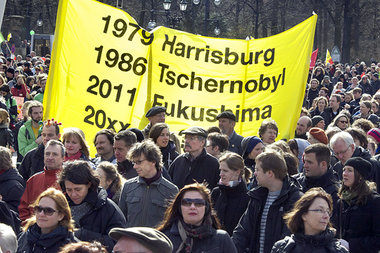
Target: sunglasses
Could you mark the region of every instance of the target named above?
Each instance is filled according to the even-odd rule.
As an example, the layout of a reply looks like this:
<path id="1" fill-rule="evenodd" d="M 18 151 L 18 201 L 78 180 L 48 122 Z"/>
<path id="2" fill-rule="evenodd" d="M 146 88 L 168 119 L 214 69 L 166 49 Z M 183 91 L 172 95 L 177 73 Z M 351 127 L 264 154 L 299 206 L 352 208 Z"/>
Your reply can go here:
<path id="1" fill-rule="evenodd" d="M 34 209 L 34 211 L 36 214 L 41 212 L 42 211 L 43 211 L 45 215 L 50 216 L 52 216 L 55 212 L 59 212 L 53 209 L 54 208 L 47 207 L 35 206 Z"/>
<path id="2" fill-rule="evenodd" d="M 181 205 L 183 206 L 190 207 L 193 203 L 195 206 L 196 207 L 202 207 L 206 205 L 206 201 L 203 199 L 195 199 L 185 198 L 181 200 Z"/>

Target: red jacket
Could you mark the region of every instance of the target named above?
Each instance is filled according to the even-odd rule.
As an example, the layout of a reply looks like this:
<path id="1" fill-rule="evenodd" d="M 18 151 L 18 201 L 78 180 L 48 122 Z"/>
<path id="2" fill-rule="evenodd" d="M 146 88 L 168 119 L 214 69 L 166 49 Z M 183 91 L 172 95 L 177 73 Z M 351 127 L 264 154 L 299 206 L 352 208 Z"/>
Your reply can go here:
<path id="1" fill-rule="evenodd" d="M 20 204 L 18 209 L 19 211 L 19 216 L 22 221 L 24 221 L 32 216 L 34 210 L 28 206 L 33 203 L 38 197 L 41 193 L 50 187 L 53 187 L 60 190 L 60 186 L 57 183 L 57 177 L 62 170 L 47 170 L 44 167 L 44 171 L 36 174 L 31 177 L 27 182 L 25 190 L 21 198 Z"/>
<path id="2" fill-rule="evenodd" d="M 28 92 L 29 93 L 30 93 L 30 89 L 27 87 L 25 86 L 27 85 L 23 85 L 22 84 L 21 89 L 18 89 L 14 87 L 15 88 L 11 88 L 11 93 L 13 96 L 26 97 Z"/>

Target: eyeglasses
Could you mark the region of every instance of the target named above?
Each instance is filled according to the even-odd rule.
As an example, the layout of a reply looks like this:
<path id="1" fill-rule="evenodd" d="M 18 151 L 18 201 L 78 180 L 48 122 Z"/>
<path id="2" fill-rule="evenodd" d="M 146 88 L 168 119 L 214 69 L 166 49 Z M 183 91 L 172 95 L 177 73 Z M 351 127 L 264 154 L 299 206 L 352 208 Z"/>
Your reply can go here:
<path id="1" fill-rule="evenodd" d="M 331 211 L 330 210 L 318 209 L 309 209 L 311 210 L 307 210 L 309 211 L 318 213 L 323 215 L 323 214 L 327 213 L 327 214 L 330 218 L 332 215 Z"/>
<path id="2" fill-rule="evenodd" d="M 348 124 L 348 121 L 343 120 L 339 120 L 339 123 L 346 124 Z"/>
<path id="3" fill-rule="evenodd" d="M 37 213 L 41 213 L 41 211 L 43 211 L 45 215 L 50 216 L 52 216 L 55 212 L 59 212 L 58 211 L 53 209 L 54 208 L 46 207 L 36 206 L 34 207 L 34 211 L 37 215 Z"/>
<path id="4" fill-rule="evenodd" d="M 183 206 L 190 207 L 193 203 L 195 206 L 196 207 L 202 207 L 206 205 L 206 201 L 203 199 L 195 199 L 185 198 L 181 200 L 181 205 Z"/>
<path id="5" fill-rule="evenodd" d="M 148 159 L 144 159 L 140 160 L 134 161 L 131 163 L 134 165 L 137 164 L 135 165 L 140 165 L 142 162 L 147 160 Z"/>
<path id="6" fill-rule="evenodd" d="M 348 148 L 346 150 L 339 152 L 335 152 L 334 150 L 334 154 L 337 156 L 341 155 L 347 152 L 350 147 L 349 145 Z"/>

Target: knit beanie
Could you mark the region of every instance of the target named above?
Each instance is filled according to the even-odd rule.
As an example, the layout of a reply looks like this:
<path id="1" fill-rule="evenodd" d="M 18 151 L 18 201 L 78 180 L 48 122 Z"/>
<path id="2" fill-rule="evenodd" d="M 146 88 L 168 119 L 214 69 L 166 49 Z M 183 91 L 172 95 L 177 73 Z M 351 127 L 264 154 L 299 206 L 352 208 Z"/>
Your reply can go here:
<path id="1" fill-rule="evenodd" d="M 379 143 L 380 143 L 380 129 L 378 128 L 373 128 L 367 132 L 367 136 L 368 135 L 372 137 Z"/>
<path id="2" fill-rule="evenodd" d="M 372 168 L 372 166 L 370 162 L 360 157 L 353 157 L 349 159 L 348 159 L 344 166 L 350 166 L 352 167 L 366 180 L 370 179 Z"/>
<path id="3" fill-rule="evenodd" d="M 319 128 L 315 127 L 314 127 L 309 130 L 309 134 L 315 138 L 317 140 L 322 143 L 326 145 L 328 144 L 328 139 L 326 134 L 325 131 Z"/>
<path id="4" fill-rule="evenodd" d="M 259 137 L 255 136 L 248 136 L 250 137 L 245 137 L 242 141 L 241 145 L 243 150 L 243 157 L 246 157 L 255 147 L 259 142 L 263 143 L 261 139 Z"/>
<path id="5" fill-rule="evenodd" d="M 312 127 L 316 126 L 320 121 L 321 121 L 325 119 L 321 116 L 319 115 L 315 115 L 317 116 L 312 117 Z"/>

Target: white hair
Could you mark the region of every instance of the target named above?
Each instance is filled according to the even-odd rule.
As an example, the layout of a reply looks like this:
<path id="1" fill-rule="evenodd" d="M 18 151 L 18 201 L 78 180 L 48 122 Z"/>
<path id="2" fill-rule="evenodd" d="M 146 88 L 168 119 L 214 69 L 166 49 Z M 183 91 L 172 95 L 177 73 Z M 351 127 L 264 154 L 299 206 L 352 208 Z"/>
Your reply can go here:
<path id="1" fill-rule="evenodd" d="M 6 224 L 0 223 L 0 247 L 3 253 L 4 252 L 8 252 L 15 253 L 17 249 L 18 245 L 17 242 L 17 238 L 12 228 Z"/>
<path id="2" fill-rule="evenodd" d="M 334 134 L 330 141 L 330 144 L 331 148 L 334 148 L 334 146 L 338 140 L 342 140 L 345 144 L 346 148 L 353 144 L 355 146 L 354 140 L 352 136 L 347 132 L 341 131 L 343 132 L 341 132 Z"/>

